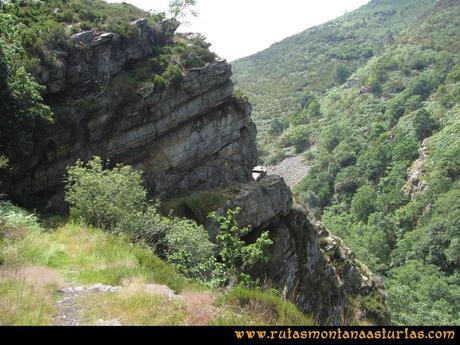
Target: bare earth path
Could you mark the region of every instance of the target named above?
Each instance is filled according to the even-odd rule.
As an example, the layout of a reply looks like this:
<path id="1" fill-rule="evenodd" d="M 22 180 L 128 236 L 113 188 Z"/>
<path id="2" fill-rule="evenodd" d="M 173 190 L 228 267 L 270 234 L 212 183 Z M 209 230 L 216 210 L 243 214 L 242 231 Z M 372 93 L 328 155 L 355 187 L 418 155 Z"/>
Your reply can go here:
<path id="1" fill-rule="evenodd" d="M 81 286 L 69 286 L 65 288 L 62 288 L 58 291 L 61 295 L 61 299 L 56 303 L 57 315 L 55 321 L 55 325 L 62 326 L 78 326 L 83 324 L 81 319 L 84 306 L 82 306 L 81 301 L 85 295 L 99 293 L 108 293 L 120 291 L 120 287 L 116 287 L 100 284 L 95 284 L 89 287 Z M 95 325 L 121 325 L 121 323 L 117 320 L 106 321 L 100 320 Z"/>
<path id="2" fill-rule="evenodd" d="M 291 189 L 294 187 L 309 173 L 310 167 L 306 162 L 303 162 L 303 154 L 299 154 L 299 155 L 291 157 L 285 159 L 281 162 L 276 165 L 267 167 L 268 171 L 266 172 L 270 175 L 278 175 L 284 178 L 285 182 Z"/>
<path id="3" fill-rule="evenodd" d="M 176 295 L 170 288 L 165 285 L 153 284 L 132 284 L 128 286 L 113 286 L 101 284 L 96 284 L 89 286 L 76 286 L 74 283 L 67 286 L 58 290 L 60 298 L 55 305 L 56 311 L 56 316 L 54 321 L 54 325 L 59 326 L 78 326 L 85 325 L 108 326 L 121 326 L 122 322 L 118 319 L 106 320 L 100 319 L 95 322 L 91 323 L 83 319 L 84 312 L 88 306 L 85 300 L 85 296 L 96 294 L 116 293 L 119 292 L 125 294 L 148 293 L 154 295 L 160 295 L 170 300 L 178 300 L 182 302 L 186 310 L 187 314 L 185 321 L 185 325 L 202 326 L 208 325 L 220 312 L 218 307 L 214 306 L 215 298 L 213 295 L 205 292 L 186 292 L 180 295 Z"/>

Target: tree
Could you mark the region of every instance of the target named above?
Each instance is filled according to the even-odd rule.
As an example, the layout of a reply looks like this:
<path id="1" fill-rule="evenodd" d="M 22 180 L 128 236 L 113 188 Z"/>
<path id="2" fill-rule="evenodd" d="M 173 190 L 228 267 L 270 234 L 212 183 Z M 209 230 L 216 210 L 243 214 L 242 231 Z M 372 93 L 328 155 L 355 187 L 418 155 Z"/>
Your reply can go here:
<path id="1" fill-rule="evenodd" d="M 179 20 L 183 19 L 189 15 L 189 14 L 195 17 L 199 14 L 192 8 L 196 6 L 196 0 L 170 0 L 169 5 L 169 13 L 171 18 L 177 20 L 181 21 Z"/>
<path id="2" fill-rule="evenodd" d="M 432 118 L 430 113 L 426 109 L 422 109 L 417 112 L 413 124 L 416 137 L 420 142 L 432 135 L 434 131 L 438 129 L 439 127 L 438 123 Z"/>
<path id="3" fill-rule="evenodd" d="M 141 173 L 129 166 L 117 165 L 111 169 L 105 169 L 103 160 L 99 157 L 95 157 L 86 164 L 78 160 L 74 166 L 68 168 L 67 182 L 65 199 L 70 204 L 72 217 L 82 220 L 84 223 L 105 229 L 112 230 L 124 219 L 131 215 L 145 209 L 147 205 L 146 191 L 142 185 Z"/>
<path id="4" fill-rule="evenodd" d="M 334 77 L 334 81 L 341 85 L 341 84 L 345 83 L 345 82 L 351 74 L 351 73 L 349 69 L 346 65 L 343 64 L 339 64 L 335 66 L 333 73 Z"/>
<path id="5" fill-rule="evenodd" d="M 2 124 L 0 128 L 0 151 L 13 162 L 27 155 L 33 146 L 34 133 L 45 124 L 52 122 L 53 115 L 50 107 L 44 104 L 41 94 L 45 88 L 33 80 L 23 67 L 17 67 L 16 62 L 19 58 L 21 53 L 18 48 L 14 43 L 10 43 L 6 38 L 8 34 L 4 33 L 3 37 L 0 37 L 0 120 Z M 0 17 L 0 25 L 4 24 Z"/>
<path id="6" fill-rule="evenodd" d="M 209 218 L 219 226 L 220 231 L 216 238 L 216 243 L 218 250 L 221 266 L 219 269 L 223 284 L 227 283 L 238 282 L 248 285 L 251 281 L 248 271 L 258 263 L 264 263 L 268 262 L 269 257 L 265 254 L 265 250 L 274 243 L 269 238 L 268 232 L 263 233 L 251 244 L 246 243 L 242 238 L 252 230 L 248 227 L 240 228 L 236 222 L 235 217 L 241 210 L 238 208 L 235 210 L 228 209 L 226 216 L 219 216 L 214 212 L 209 215 Z"/>
<path id="7" fill-rule="evenodd" d="M 209 240 L 209 236 L 204 227 L 199 225 L 193 221 L 185 219 L 174 219 L 171 226 L 166 233 L 165 239 L 168 247 L 167 256 L 168 260 L 182 273 L 187 276 L 198 280 L 205 283 L 211 281 L 216 263 L 214 255 L 214 249 L 215 245 Z"/>
<path id="8" fill-rule="evenodd" d="M 365 185 L 358 189 L 352 201 L 351 206 L 352 213 L 355 218 L 359 221 L 367 222 L 369 215 L 375 211 L 375 205 L 374 205 L 376 197 L 376 192 L 372 185 Z"/>

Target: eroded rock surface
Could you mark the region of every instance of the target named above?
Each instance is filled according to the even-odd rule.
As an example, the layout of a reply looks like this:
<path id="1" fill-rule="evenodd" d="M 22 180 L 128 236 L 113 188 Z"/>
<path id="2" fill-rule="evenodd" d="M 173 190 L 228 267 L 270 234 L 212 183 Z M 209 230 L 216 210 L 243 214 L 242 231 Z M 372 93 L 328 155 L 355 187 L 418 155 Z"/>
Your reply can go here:
<path id="1" fill-rule="evenodd" d="M 246 185 L 242 186 L 239 195 L 234 199 L 228 202 L 224 207 L 226 209 L 232 209 L 241 208 L 240 213 L 235 217 L 240 227 L 250 226 L 255 228 L 259 228 L 267 226 L 280 217 L 286 216 L 290 212 L 292 205 L 292 195 L 290 190 L 282 178 L 276 175 L 273 175 L 262 178 L 259 182 L 253 182 Z"/>
<path id="2" fill-rule="evenodd" d="M 227 209 L 241 208 L 240 213 L 235 217 L 239 226 L 249 226 L 253 229 L 245 239 L 251 242 L 263 232 L 268 231 L 273 244 L 269 250 L 270 263 L 257 267 L 252 274 L 261 281 L 283 292 L 284 297 L 295 303 L 306 313 L 315 317 L 319 324 L 337 325 L 362 323 L 381 324 L 388 322 L 388 310 L 386 304 L 387 297 L 382 280 L 371 272 L 365 265 L 357 261 L 351 250 L 342 244 L 341 240 L 328 232 L 321 223 L 312 221 L 307 210 L 293 203 L 291 191 L 282 178 L 271 174 L 258 181 L 239 186 L 240 193 L 217 212 L 224 215 Z M 208 225 L 212 236 L 219 230 L 212 225 Z"/>
<path id="3" fill-rule="evenodd" d="M 122 89 L 123 95 L 116 91 L 115 86 L 122 85 L 130 79 L 130 72 L 122 70 L 126 64 L 142 63 L 142 59 L 151 56 L 164 35 L 141 20 L 132 24 L 139 27 L 138 37 L 127 42 L 115 35 L 99 35 L 84 33 L 82 37 L 74 38 L 74 47 L 67 53 L 59 54 L 58 70 L 42 78 L 48 89 L 48 96 L 56 114 L 56 123 L 38 138 L 32 154 L 21 162 L 17 162 L 11 194 L 32 201 L 32 206 L 56 210 L 63 206 L 63 178 L 66 168 L 79 159 L 87 160 L 97 154 L 115 163 L 119 162 L 143 169 L 146 186 L 153 196 L 164 192 L 185 191 L 222 186 L 234 181 L 247 182 L 251 177 L 251 170 L 257 162 L 256 129 L 250 117 L 251 108 L 248 103 L 233 96 L 233 84 L 231 80 L 231 66 L 224 60 L 218 59 L 200 68 L 190 69 L 178 84 L 171 85 L 165 89 L 158 89 L 152 84 L 144 83 L 134 90 Z"/>

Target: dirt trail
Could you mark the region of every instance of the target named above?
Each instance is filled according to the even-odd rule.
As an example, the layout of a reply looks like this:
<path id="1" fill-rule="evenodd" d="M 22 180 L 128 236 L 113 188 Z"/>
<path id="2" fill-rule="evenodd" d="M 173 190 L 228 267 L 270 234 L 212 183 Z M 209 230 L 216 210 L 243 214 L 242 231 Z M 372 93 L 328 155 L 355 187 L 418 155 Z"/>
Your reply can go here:
<path id="1" fill-rule="evenodd" d="M 81 286 L 69 286 L 58 290 L 62 297 L 56 304 L 57 315 L 55 319 L 55 325 L 62 326 L 78 326 L 83 324 L 82 318 L 83 308 L 81 301 L 87 294 L 105 293 L 116 292 L 120 290 L 120 287 L 116 287 L 100 284 L 95 284 L 89 287 Z M 121 325 L 121 323 L 117 320 L 106 321 L 100 320 L 95 325 Z"/>
<path id="2" fill-rule="evenodd" d="M 89 286 L 76 286 L 72 284 L 57 291 L 62 295 L 60 299 L 55 305 L 57 313 L 54 323 L 57 326 L 73 326 L 88 325 L 87 321 L 83 320 L 83 316 L 85 309 L 85 297 L 89 295 L 111 293 L 119 292 L 127 296 L 139 293 L 148 293 L 154 295 L 160 295 L 170 300 L 177 300 L 181 301 L 186 309 L 187 315 L 185 322 L 186 325 L 201 326 L 208 325 L 211 320 L 213 320 L 219 311 L 218 307 L 214 306 L 215 297 L 207 292 L 185 292 L 177 296 L 168 286 L 156 284 L 138 284 L 134 283 L 127 286 L 113 286 L 100 284 L 96 284 Z M 92 324 L 98 326 L 121 326 L 122 322 L 118 319 L 108 320 L 101 319 Z"/>
<path id="3" fill-rule="evenodd" d="M 294 187 L 308 174 L 311 167 L 305 162 L 303 160 L 303 154 L 299 154 L 299 155 L 291 157 L 285 159 L 281 162 L 276 165 L 267 167 L 268 171 L 266 172 L 270 175 L 278 175 L 284 178 L 285 182 L 291 189 Z"/>

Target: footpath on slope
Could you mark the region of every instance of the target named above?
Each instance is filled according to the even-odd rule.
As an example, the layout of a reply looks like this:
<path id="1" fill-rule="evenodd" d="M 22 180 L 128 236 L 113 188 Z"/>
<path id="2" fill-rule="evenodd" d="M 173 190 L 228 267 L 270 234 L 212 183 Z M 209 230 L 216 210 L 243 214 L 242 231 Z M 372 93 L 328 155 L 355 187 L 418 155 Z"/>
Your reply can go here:
<path id="1" fill-rule="evenodd" d="M 67 286 L 58 290 L 61 295 L 61 299 L 55 304 L 57 314 L 54 321 L 54 325 L 59 326 L 73 326 L 88 325 L 88 322 L 82 318 L 85 308 L 85 296 L 97 294 L 120 293 L 124 294 L 131 293 L 144 293 L 163 296 L 169 300 L 177 300 L 183 303 L 186 311 L 187 316 L 185 320 L 185 325 L 202 326 L 206 325 L 219 313 L 219 308 L 214 306 L 215 298 L 211 294 L 204 292 L 188 292 L 178 295 L 166 285 L 154 284 L 132 284 L 126 287 L 122 286 L 115 286 L 100 284 L 94 284 L 90 286 L 78 286 L 72 283 Z M 119 317 L 115 319 L 109 320 L 98 319 L 93 325 L 100 326 L 122 326 L 123 324 Z"/>

